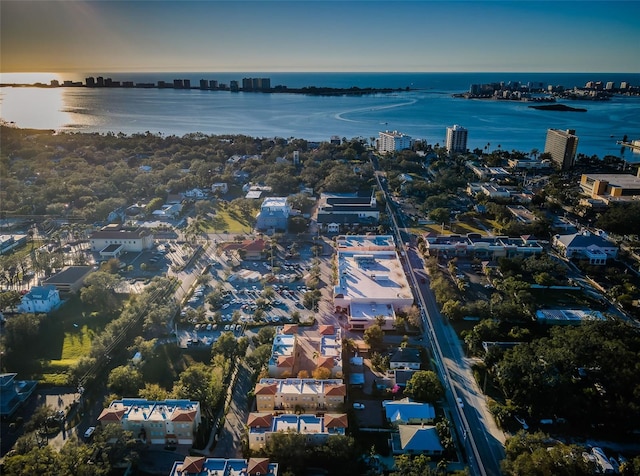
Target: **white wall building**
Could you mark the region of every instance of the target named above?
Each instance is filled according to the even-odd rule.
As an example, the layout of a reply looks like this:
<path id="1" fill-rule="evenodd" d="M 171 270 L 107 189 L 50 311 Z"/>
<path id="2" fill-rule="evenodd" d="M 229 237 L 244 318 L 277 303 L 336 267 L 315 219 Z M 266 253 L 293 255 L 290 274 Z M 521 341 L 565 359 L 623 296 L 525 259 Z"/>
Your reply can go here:
<path id="1" fill-rule="evenodd" d="M 392 329 L 395 322 L 396 311 L 412 305 L 414 298 L 398 255 L 393 237 L 389 235 L 345 235 L 337 237 L 338 282 L 333 291 L 334 304 L 337 311 L 347 313 L 350 330 L 364 330 L 374 324 L 377 318 L 383 319 L 383 329 L 388 330 Z"/>
<path id="2" fill-rule="evenodd" d="M 412 138 L 406 134 L 395 131 L 386 131 L 384 132 L 379 132 L 379 137 L 377 146 L 377 150 L 382 153 L 393 152 L 412 148 Z"/>
<path id="3" fill-rule="evenodd" d="M 467 151 L 467 144 L 468 130 L 460 125 L 455 125 L 451 127 L 447 127 L 446 136 L 446 148 L 448 153 L 465 152 Z"/>
<path id="4" fill-rule="evenodd" d="M 55 286 L 51 284 L 48 285 L 32 287 L 28 293 L 24 295 L 18 309 L 20 312 L 31 313 L 47 313 L 57 308 L 61 303 L 59 293 Z"/>

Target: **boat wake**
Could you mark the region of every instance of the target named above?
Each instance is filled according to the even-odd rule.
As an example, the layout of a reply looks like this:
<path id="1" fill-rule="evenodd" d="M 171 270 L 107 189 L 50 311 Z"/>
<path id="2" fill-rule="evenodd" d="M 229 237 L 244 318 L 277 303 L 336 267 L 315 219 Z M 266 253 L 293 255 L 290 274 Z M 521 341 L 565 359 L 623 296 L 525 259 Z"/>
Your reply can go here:
<path id="1" fill-rule="evenodd" d="M 345 115 L 358 112 L 369 111 L 377 111 L 413 105 L 417 102 L 417 98 L 406 102 L 393 104 L 370 107 L 359 108 L 341 112 L 334 115 L 335 119 L 348 122 L 363 122 L 343 117 Z"/>

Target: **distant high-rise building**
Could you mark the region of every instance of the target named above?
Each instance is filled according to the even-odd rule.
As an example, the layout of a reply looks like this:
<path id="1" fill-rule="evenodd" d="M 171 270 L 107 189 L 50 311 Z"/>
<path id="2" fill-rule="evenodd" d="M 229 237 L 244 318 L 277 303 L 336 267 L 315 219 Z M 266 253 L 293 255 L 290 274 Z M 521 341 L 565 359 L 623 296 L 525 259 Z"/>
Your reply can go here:
<path id="1" fill-rule="evenodd" d="M 610 81 L 608 83 L 607 81 L 605 88 L 606 90 L 610 90 L 614 89 L 615 86 L 614 82 Z"/>
<path id="2" fill-rule="evenodd" d="M 216 80 L 210 80 L 209 83 L 209 88 L 212 89 L 217 89 L 218 87 L 218 81 Z"/>
<path id="3" fill-rule="evenodd" d="M 237 80 L 231 80 L 230 83 L 230 90 L 236 92 L 239 90 L 239 84 Z"/>
<path id="4" fill-rule="evenodd" d="M 570 169 L 574 164 L 577 150 L 578 138 L 575 134 L 575 130 L 570 129 L 568 130 L 548 129 L 545 144 L 544 152 L 550 154 L 553 161 L 564 170 Z"/>
<path id="5" fill-rule="evenodd" d="M 173 82 L 174 88 L 178 89 L 182 89 L 183 87 L 183 80 L 179 79 L 174 79 Z"/>
<path id="6" fill-rule="evenodd" d="M 243 78 L 242 81 L 242 88 L 243 90 L 248 91 L 253 90 L 253 82 L 252 78 Z"/>
<path id="7" fill-rule="evenodd" d="M 100 87 L 104 87 L 104 78 L 100 76 L 96 78 L 96 86 Z"/>
<path id="8" fill-rule="evenodd" d="M 85 79 L 85 83 L 86 87 L 95 87 L 95 78 L 93 77 L 88 77 L 86 78 Z"/>
<path id="9" fill-rule="evenodd" d="M 270 78 L 261 78 L 260 81 L 260 89 L 264 91 L 266 90 L 270 90 L 271 89 L 270 82 Z"/>
<path id="10" fill-rule="evenodd" d="M 393 152 L 411 148 L 412 142 L 412 138 L 406 134 L 395 131 L 386 131 L 384 132 L 379 132 L 379 137 L 377 147 L 378 151 L 384 153 L 389 152 Z"/>
<path id="11" fill-rule="evenodd" d="M 186 89 L 190 89 L 191 87 L 190 80 L 188 79 L 183 79 L 183 87 Z"/>
<path id="12" fill-rule="evenodd" d="M 458 125 L 455 125 L 451 127 L 447 127 L 446 136 L 446 148 L 448 153 L 467 152 L 467 146 L 468 130 L 465 128 Z"/>
<path id="13" fill-rule="evenodd" d="M 199 83 L 200 85 L 200 89 L 208 89 L 208 81 L 205 79 L 200 79 Z"/>
<path id="14" fill-rule="evenodd" d="M 620 84 L 620 89 L 628 89 L 629 85 L 630 84 L 626 81 L 622 81 Z"/>

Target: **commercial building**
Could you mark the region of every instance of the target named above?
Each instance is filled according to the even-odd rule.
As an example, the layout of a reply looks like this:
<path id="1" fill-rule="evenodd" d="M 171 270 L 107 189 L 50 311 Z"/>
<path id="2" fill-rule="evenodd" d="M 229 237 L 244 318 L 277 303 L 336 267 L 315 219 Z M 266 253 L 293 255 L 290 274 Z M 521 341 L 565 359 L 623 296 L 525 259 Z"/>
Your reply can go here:
<path id="1" fill-rule="evenodd" d="M 153 444 L 184 444 L 189 445 L 193 444 L 196 431 L 201 421 L 201 414 L 199 402 L 187 400 L 179 400 L 149 401 L 145 399 L 133 398 L 112 401 L 110 405 L 102 411 L 98 418 L 99 424 L 117 423 L 125 430 L 131 431 L 135 437 Z"/>
<path id="2" fill-rule="evenodd" d="M 0 234 L 0 255 L 7 253 L 13 249 L 26 244 L 27 240 L 27 234 Z"/>
<path id="3" fill-rule="evenodd" d="M 637 176 L 626 174 L 584 174 L 581 176 L 580 185 L 583 193 L 592 198 L 598 199 L 607 204 L 614 202 L 636 200 L 640 199 L 640 168 Z"/>
<path id="4" fill-rule="evenodd" d="M 256 400 L 256 408 L 258 412 L 293 412 L 297 409 L 310 413 L 343 412 L 346 395 L 346 386 L 341 379 L 328 379 L 324 380 L 289 378 L 283 379 L 263 378 L 256 385 L 254 392 Z"/>
<path id="5" fill-rule="evenodd" d="M 305 435 L 307 445 L 322 445 L 332 436 L 339 435 L 344 436 L 348 425 L 348 419 L 346 414 L 334 414 L 326 413 L 320 416 L 313 414 L 289 414 L 273 415 L 269 413 L 251 413 L 248 418 L 247 425 L 249 429 L 248 434 L 249 448 L 255 451 L 264 448 L 272 434 L 280 432 L 292 432 Z"/>
<path id="6" fill-rule="evenodd" d="M 556 165 L 560 166 L 562 170 L 567 170 L 574 166 L 578 143 L 578 138 L 575 134 L 575 130 L 570 129 L 566 130 L 552 129 L 548 129 L 545 144 L 544 152 L 550 154 L 552 160 Z"/>
<path id="7" fill-rule="evenodd" d="M 528 256 L 541 254 L 544 250 L 537 240 L 527 236 L 509 238 L 505 236 L 485 237 L 476 233 L 470 233 L 465 236 L 459 235 L 437 235 L 430 233 L 423 236 L 429 256 L 445 256 L 449 257 L 464 256 L 470 256 L 475 258 L 492 260 L 501 257 Z"/>
<path id="8" fill-rule="evenodd" d="M 411 148 L 412 144 L 412 138 L 406 134 L 395 131 L 386 131 L 382 132 L 379 132 L 379 137 L 377 145 L 377 150 L 382 153 L 390 153 Z"/>
<path id="9" fill-rule="evenodd" d="M 117 224 L 112 224 L 104 227 L 100 230 L 92 233 L 89 238 L 91 246 L 91 250 L 95 252 L 100 252 L 110 245 L 115 244 L 120 246 L 119 252 L 138 252 L 152 248 L 153 244 L 153 234 L 148 230 L 144 228 L 131 229 L 123 227 Z"/>
<path id="10" fill-rule="evenodd" d="M 353 330 L 365 330 L 380 319 L 384 330 L 393 329 L 396 311 L 411 306 L 414 300 L 412 292 L 398 255 L 393 237 L 389 235 L 343 235 L 336 238 L 338 270 L 338 282 L 333 291 L 334 304 L 337 312 L 343 312 L 347 315 L 349 328 Z"/>
<path id="11" fill-rule="evenodd" d="M 260 211 L 257 216 L 256 229 L 261 230 L 286 231 L 288 226 L 288 219 L 291 212 L 291 209 L 287 202 L 286 197 L 270 197 L 263 201 Z"/>
<path id="12" fill-rule="evenodd" d="M 446 148 L 448 153 L 458 153 L 467 151 L 467 146 L 468 130 L 465 128 L 458 125 L 455 125 L 451 127 L 447 127 L 446 134 Z"/>
<path id="13" fill-rule="evenodd" d="M 585 231 L 585 232 L 563 235 L 555 235 L 552 239 L 552 246 L 567 258 L 583 258 L 588 260 L 590 265 L 605 265 L 608 258 L 616 258 L 618 253 L 618 247 L 613 243 L 600 236 Z"/>
<path id="14" fill-rule="evenodd" d="M 267 458 L 232 459 L 216 458 L 210 458 L 202 456 L 186 456 L 183 461 L 176 461 L 170 471 L 169 476 L 211 476 L 215 475 L 222 476 L 278 476 L 279 472 L 277 463 L 273 463 Z"/>
<path id="15" fill-rule="evenodd" d="M 380 214 L 374 192 L 369 195 L 363 196 L 355 194 L 336 194 L 322 193 L 318 202 L 316 221 L 320 229 L 328 233 L 336 233 L 345 232 L 355 227 L 361 226 L 365 227 L 370 226 L 378 226 Z"/>
<path id="16" fill-rule="evenodd" d="M 536 319 L 541 323 L 552 325 L 578 325 L 586 321 L 605 321 L 606 317 L 601 312 L 591 310 L 561 309 L 543 309 L 536 311 Z"/>
<path id="17" fill-rule="evenodd" d="M 76 293 L 84 284 L 86 277 L 95 269 L 91 266 L 69 266 L 64 268 L 59 272 L 55 274 L 43 281 L 43 284 L 47 285 L 50 284 L 55 286 L 60 293 Z"/>

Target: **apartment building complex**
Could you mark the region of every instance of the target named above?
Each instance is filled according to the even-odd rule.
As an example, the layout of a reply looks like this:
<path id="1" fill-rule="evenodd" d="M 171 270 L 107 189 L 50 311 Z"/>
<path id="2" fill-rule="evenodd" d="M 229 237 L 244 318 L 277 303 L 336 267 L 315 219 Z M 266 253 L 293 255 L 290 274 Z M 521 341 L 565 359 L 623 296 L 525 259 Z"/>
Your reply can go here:
<path id="1" fill-rule="evenodd" d="M 412 138 L 406 134 L 395 131 L 385 131 L 383 132 L 379 132 L 379 137 L 377 146 L 377 150 L 382 153 L 390 153 L 406 149 L 410 149 L 412 145 Z"/>
<path id="2" fill-rule="evenodd" d="M 552 129 L 548 129 L 545 144 L 544 152 L 550 154 L 553 162 L 562 168 L 562 170 L 567 170 L 574 166 L 577 150 L 578 142 L 578 138 L 575 134 L 575 130 L 571 129 L 566 130 Z"/>
<path id="3" fill-rule="evenodd" d="M 467 151 L 467 146 L 468 130 L 460 125 L 455 125 L 447 128 L 446 133 L 446 148 L 448 153 L 458 153 Z"/>

